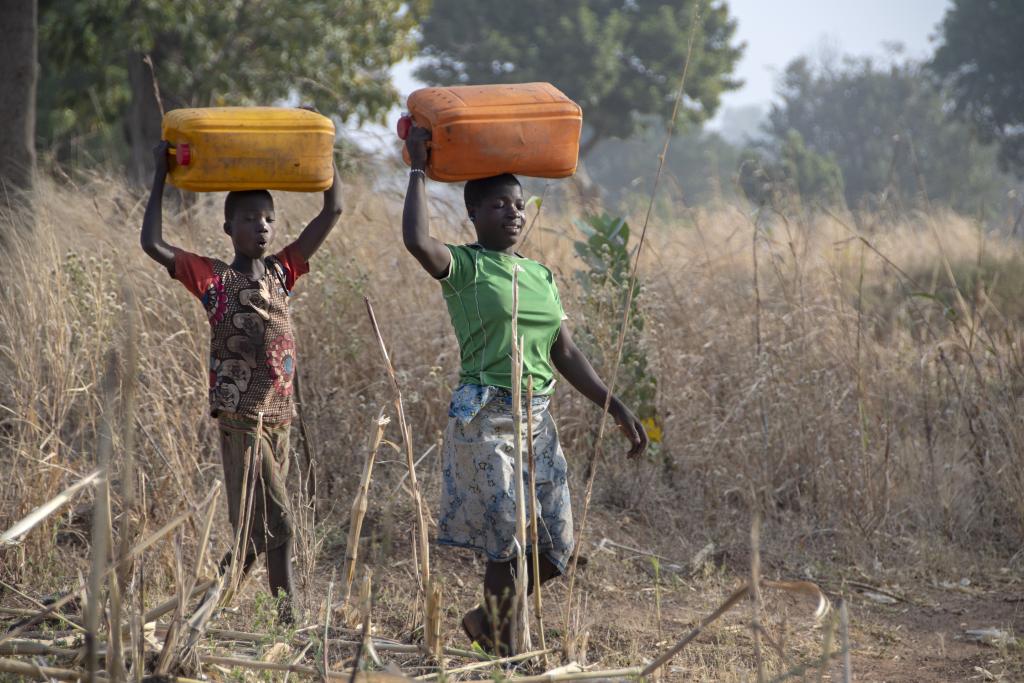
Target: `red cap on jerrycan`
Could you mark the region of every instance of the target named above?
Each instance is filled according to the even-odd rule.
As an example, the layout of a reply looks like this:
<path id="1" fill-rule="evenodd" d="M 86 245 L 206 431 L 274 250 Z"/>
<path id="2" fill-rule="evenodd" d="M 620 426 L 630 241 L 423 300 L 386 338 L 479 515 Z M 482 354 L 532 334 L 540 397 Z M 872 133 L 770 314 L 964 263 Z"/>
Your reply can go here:
<path id="1" fill-rule="evenodd" d="M 397 123 L 397 136 L 403 140 L 407 139 L 409 133 L 413 124 L 412 115 L 407 113 L 401 115 Z"/>
<path id="2" fill-rule="evenodd" d="M 190 145 L 187 143 L 181 143 L 176 146 L 175 151 L 176 162 L 182 166 L 190 165 L 191 157 Z"/>

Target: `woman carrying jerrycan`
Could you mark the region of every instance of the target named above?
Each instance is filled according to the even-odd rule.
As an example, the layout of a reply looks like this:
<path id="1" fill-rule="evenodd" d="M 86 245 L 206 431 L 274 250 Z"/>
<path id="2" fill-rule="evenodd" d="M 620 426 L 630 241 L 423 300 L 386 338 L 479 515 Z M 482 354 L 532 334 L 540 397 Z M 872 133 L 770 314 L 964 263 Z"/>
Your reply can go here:
<path id="1" fill-rule="evenodd" d="M 478 238 L 473 244 L 445 244 L 430 235 L 426 183 L 431 132 L 415 125 L 407 132 L 406 147 L 411 167 L 402 223 L 404 244 L 430 276 L 439 281 L 460 347 L 461 369 L 459 383 L 451 398 L 442 459 L 443 486 L 436 541 L 440 544 L 470 548 L 487 557 L 483 587 L 484 601 L 463 616 L 462 625 L 469 639 L 497 655 L 510 655 L 514 648 L 512 612 L 516 596 L 516 509 L 511 349 L 513 268 L 518 267 L 518 332 L 523 338 L 523 397 L 530 377 L 534 390 L 530 431 L 535 453 L 536 498 L 539 506 L 539 549 L 527 547 L 528 567 L 536 550 L 540 552 L 540 579 L 543 583 L 565 572 L 573 549 L 573 525 L 567 478 L 567 465 L 549 407 L 557 371 L 570 385 L 598 406 L 604 407 L 609 391 L 572 339 L 551 270 L 515 251 L 523 236 L 525 203 L 519 181 L 511 173 L 471 180 L 464 185 L 465 206 Z M 642 424 L 616 396 L 610 397 L 609 412 L 631 444 L 629 458 L 640 457 L 649 443 Z M 534 589 L 530 571 L 528 593 Z"/>

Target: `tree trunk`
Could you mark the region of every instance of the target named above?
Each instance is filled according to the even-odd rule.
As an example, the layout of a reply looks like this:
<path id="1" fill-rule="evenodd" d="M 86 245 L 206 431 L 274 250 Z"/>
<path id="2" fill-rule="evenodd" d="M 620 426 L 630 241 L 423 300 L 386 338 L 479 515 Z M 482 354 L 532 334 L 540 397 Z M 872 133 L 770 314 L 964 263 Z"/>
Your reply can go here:
<path id="1" fill-rule="evenodd" d="M 147 185 L 153 172 L 152 149 L 160 140 L 162 123 L 161 105 L 157 98 L 154 77 L 149 65 L 144 61 L 145 55 L 133 51 L 129 57 L 128 72 L 132 98 L 127 121 L 129 143 L 131 147 L 131 176 L 137 182 Z"/>
<path id="2" fill-rule="evenodd" d="M 28 191 L 32 189 L 35 170 L 35 126 L 37 59 L 37 0 L 0 0 L 0 21 L 4 34 L 0 44 L 0 82 L 0 203 L 8 204 L 11 190 Z"/>

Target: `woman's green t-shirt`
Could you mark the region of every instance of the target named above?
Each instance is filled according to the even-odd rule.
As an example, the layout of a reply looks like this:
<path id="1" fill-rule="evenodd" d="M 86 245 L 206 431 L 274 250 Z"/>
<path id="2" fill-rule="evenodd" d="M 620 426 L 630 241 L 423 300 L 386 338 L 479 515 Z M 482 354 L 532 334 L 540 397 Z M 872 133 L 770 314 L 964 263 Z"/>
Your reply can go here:
<path id="1" fill-rule="evenodd" d="M 461 364 L 460 383 L 511 388 L 512 302 L 512 276 L 514 265 L 521 268 L 518 278 L 519 290 L 518 333 L 524 338 L 522 390 L 526 390 L 526 378 L 532 376 L 534 393 L 539 395 L 552 392 L 555 380 L 550 352 L 565 316 L 552 273 L 542 264 L 524 257 L 488 250 L 477 244 L 446 245 L 452 254 L 449 273 L 440 282 L 460 348 Z"/>

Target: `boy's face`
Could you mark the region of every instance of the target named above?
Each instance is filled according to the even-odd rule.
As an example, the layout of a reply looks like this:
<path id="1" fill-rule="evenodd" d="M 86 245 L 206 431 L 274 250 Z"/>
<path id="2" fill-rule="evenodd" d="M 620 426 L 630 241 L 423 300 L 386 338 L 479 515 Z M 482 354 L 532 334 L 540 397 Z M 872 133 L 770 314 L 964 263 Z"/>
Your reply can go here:
<path id="1" fill-rule="evenodd" d="M 502 251 L 512 249 L 522 237 L 525 224 L 525 206 L 521 186 L 511 183 L 496 188 L 475 206 L 468 207 L 471 221 L 474 223 L 479 243 L 489 249 Z"/>
<path id="2" fill-rule="evenodd" d="M 231 236 L 235 252 L 251 259 L 259 259 L 265 256 L 273 239 L 275 215 L 273 202 L 269 197 L 255 195 L 240 199 L 231 217 L 224 225 L 225 232 Z"/>

